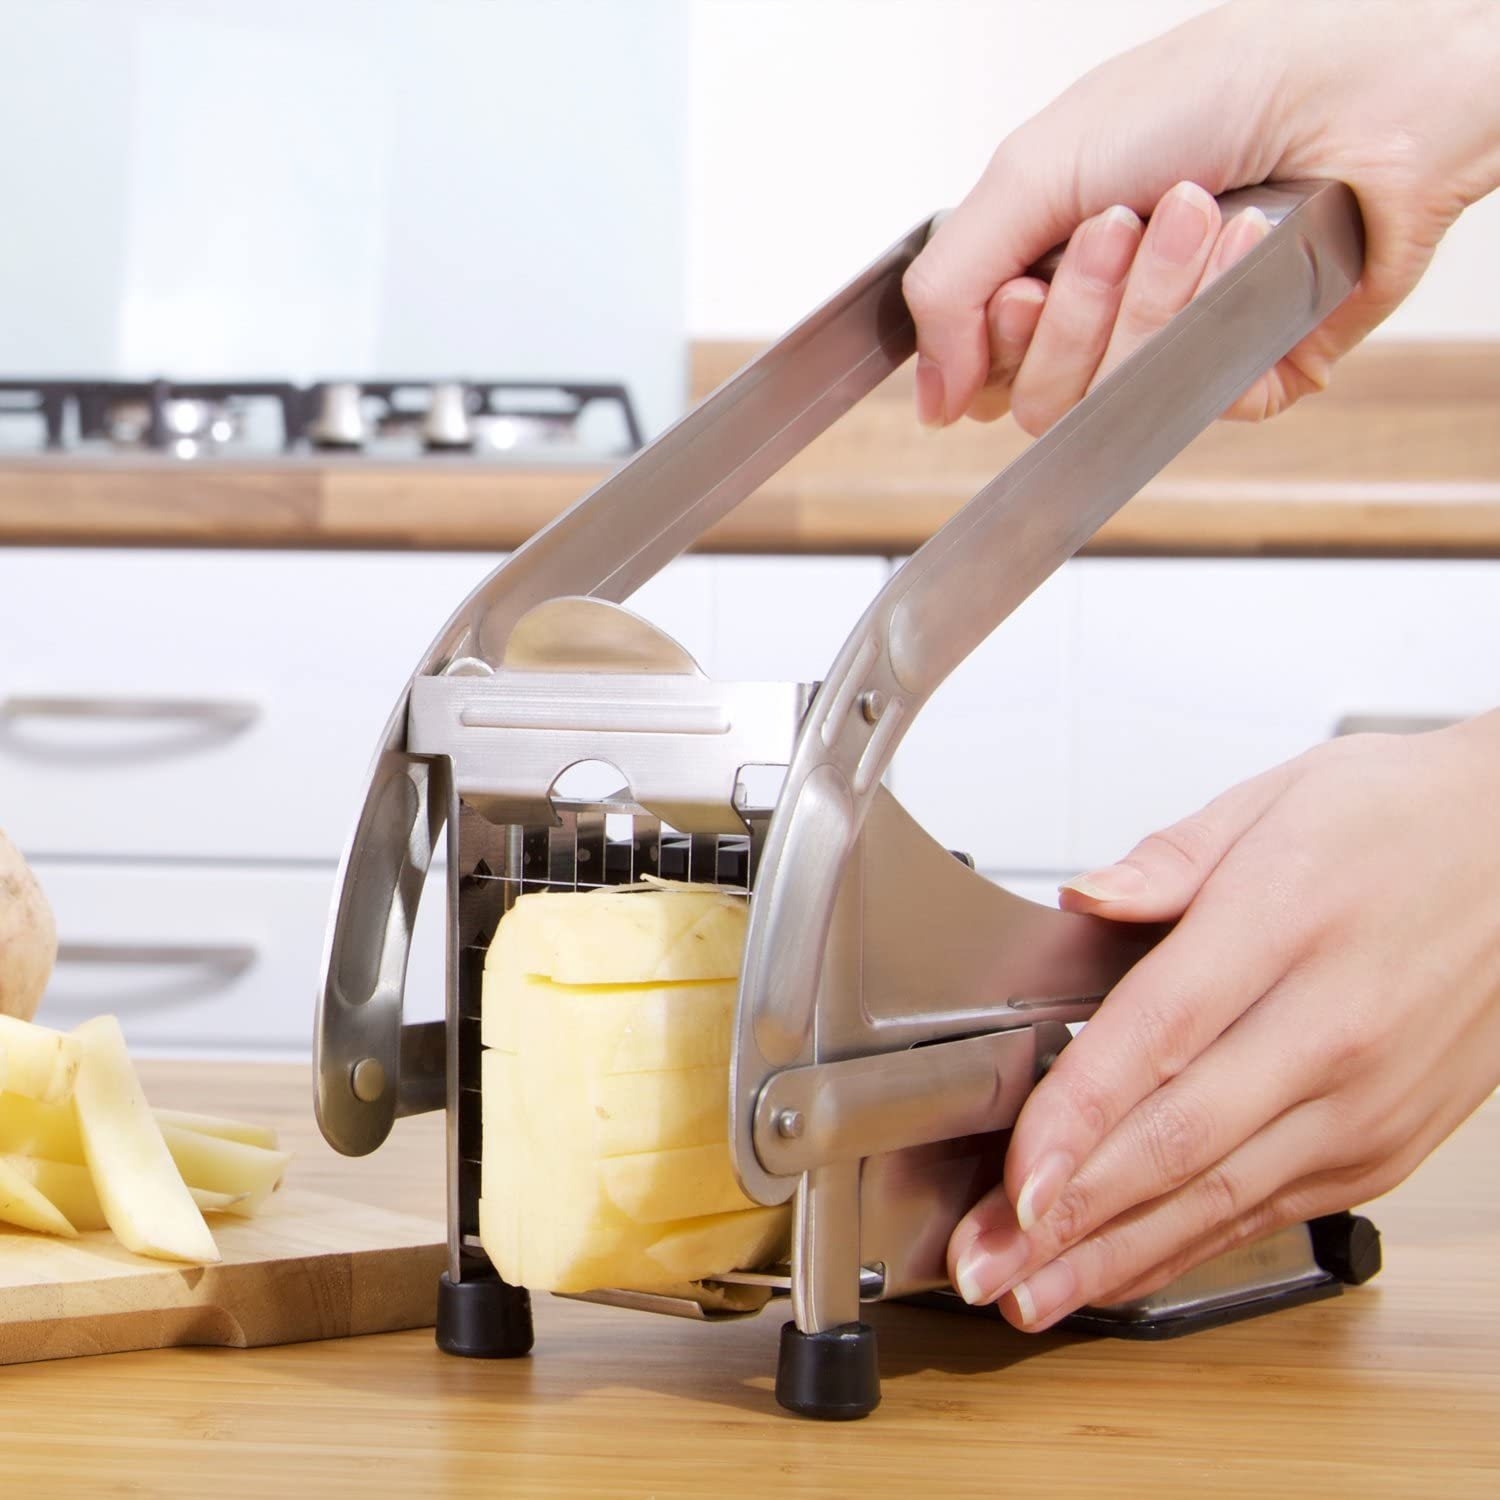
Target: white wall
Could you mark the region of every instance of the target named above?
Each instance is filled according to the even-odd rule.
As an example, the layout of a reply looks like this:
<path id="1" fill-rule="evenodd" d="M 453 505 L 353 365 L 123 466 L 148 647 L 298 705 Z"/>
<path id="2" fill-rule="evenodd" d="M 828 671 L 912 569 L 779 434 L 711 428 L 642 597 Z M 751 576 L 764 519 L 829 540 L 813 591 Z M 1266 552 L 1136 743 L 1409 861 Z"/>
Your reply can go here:
<path id="1" fill-rule="evenodd" d="M 693 0 L 690 7 L 687 324 L 692 337 L 769 337 L 779 332 L 820 301 L 913 223 L 965 194 L 1000 139 L 1094 64 L 1209 7 L 1204 0 L 716 0 Z M 1500 283 L 1491 272 L 1500 245 L 1499 194 L 1472 210 L 1447 238 L 1428 277 L 1382 332 L 1414 337 L 1500 336 Z"/>
<path id="2" fill-rule="evenodd" d="M 507 374 L 626 376 L 640 395 L 649 426 L 664 424 L 681 402 L 685 17 L 680 0 L 316 0 L 0 0 L 0 126 L 8 146 L 0 170 L 0 371 L 190 375 Z"/>

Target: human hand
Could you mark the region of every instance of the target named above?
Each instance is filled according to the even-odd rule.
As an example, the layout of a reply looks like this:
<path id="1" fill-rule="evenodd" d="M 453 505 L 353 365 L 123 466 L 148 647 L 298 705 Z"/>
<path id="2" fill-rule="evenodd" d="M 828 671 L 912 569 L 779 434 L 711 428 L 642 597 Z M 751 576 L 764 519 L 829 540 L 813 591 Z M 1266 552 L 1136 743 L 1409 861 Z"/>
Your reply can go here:
<path id="1" fill-rule="evenodd" d="M 1003 1182 L 956 1227 L 948 1248 L 951 1278 L 969 1302 L 996 1302 L 1016 1326 L 1040 1331 L 1080 1306 L 1140 1297 L 1221 1251 L 1294 1222 L 1348 1208 L 1391 1189 L 1500 1084 L 1500 835 L 1500 711 L 1452 728 L 1415 736 L 1358 736 L 1332 741 L 1227 793 L 1197 815 L 1149 837 L 1117 865 L 1079 877 L 1062 889 L 1065 908 L 1131 922 L 1180 921 L 1120 982 L 1028 1098 L 1011 1137 Z"/>
<path id="2" fill-rule="evenodd" d="M 1441 236 L 1464 207 L 1500 184 L 1500 12 L 1486 0 L 1320 0 L 1237 0 L 1097 68 L 1000 144 L 979 183 L 942 224 L 906 273 L 905 292 L 918 329 L 917 411 L 925 425 L 944 425 L 966 414 L 989 421 L 1011 410 L 1024 431 L 1040 434 L 1265 232 L 1265 220 L 1250 212 L 1222 226 L 1211 195 L 1272 179 L 1339 178 L 1356 190 L 1367 229 L 1365 276 L 1347 301 L 1234 404 L 1227 416 L 1265 418 L 1327 384 L 1331 365 L 1391 311 L 1415 285 Z M 1045 250 L 1072 236 L 1050 287 L 1023 273 Z"/>

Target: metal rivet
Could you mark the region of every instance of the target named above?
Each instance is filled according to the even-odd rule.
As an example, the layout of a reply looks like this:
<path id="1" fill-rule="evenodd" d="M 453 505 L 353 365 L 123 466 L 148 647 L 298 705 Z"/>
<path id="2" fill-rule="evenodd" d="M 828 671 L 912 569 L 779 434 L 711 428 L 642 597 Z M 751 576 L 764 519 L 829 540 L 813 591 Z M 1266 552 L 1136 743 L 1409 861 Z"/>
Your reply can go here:
<path id="1" fill-rule="evenodd" d="M 386 1077 L 383 1065 L 376 1059 L 367 1056 L 355 1064 L 351 1071 L 351 1087 L 355 1097 L 363 1103 L 373 1103 L 384 1094 L 386 1086 Z"/>
<path id="2" fill-rule="evenodd" d="M 789 1109 L 781 1111 L 777 1119 L 777 1130 L 779 1135 L 788 1139 L 798 1139 L 803 1135 L 805 1124 L 804 1117 L 800 1111 Z"/>
<path id="3" fill-rule="evenodd" d="M 872 725 L 878 722 L 886 708 L 886 696 L 880 689 L 871 689 L 862 694 L 859 701 L 862 714 L 865 720 Z"/>

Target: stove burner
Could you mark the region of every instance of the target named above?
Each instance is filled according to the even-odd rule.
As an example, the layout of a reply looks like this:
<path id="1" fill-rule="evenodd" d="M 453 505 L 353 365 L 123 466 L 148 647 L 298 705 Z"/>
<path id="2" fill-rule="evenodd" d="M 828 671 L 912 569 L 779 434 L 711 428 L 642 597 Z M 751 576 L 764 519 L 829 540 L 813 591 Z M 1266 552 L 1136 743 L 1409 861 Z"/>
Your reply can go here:
<path id="1" fill-rule="evenodd" d="M 284 452 L 302 448 L 353 452 L 408 439 L 419 452 L 494 456 L 579 447 L 584 418 L 593 408 L 617 410 L 622 437 L 613 450 L 626 455 L 643 446 L 644 436 L 629 391 L 620 383 L 476 378 L 461 380 L 410 379 L 328 380 L 305 387 L 275 380 L 179 381 L 162 378 L 143 381 L 49 378 L 0 380 L 0 429 L 17 418 L 42 425 L 42 446 L 52 451 L 103 444 L 112 448 L 170 453 L 185 459 L 246 450 L 253 417 L 263 408 L 274 414 L 275 437 Z"/>

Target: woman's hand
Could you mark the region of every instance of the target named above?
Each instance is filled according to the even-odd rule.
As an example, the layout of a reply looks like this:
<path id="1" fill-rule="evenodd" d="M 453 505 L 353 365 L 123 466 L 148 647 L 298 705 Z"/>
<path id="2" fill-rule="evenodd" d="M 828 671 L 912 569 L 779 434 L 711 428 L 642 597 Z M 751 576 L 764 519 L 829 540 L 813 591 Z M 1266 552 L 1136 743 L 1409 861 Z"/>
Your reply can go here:
<path id="1" fill-rule="evenodd" d="M 1500 712 L 1446 730 L 1415 736 L 1362 736 L 1333 741 L 1220 797 L 1199 814 L 1148 838 L 1118 864 L 1077 878 L 1063 889 L 1066 908 L 1125 921 L 1180 921 L 1125 977 L 1027 1100 L 1011 1140 L 1003 1183 L 957 1227 L 948 1249 L 953 1282 L 971 1303 L 995 1302 L 1016 1326 L 1042 1330 L 1079 1306 L 1141 1296 L 1215 1253 L 1293 1222 L 1354 1206 L 1395 1186 L 1500 1083 Z"/>
<path id="2" fill-rule="evenodd" d="M 1332 363 L 1388 315 L 1417 282 L 1439 239 L 1463 208 L 1500 184 L 1500 12 L 1491 0 L 1236 0 L 1094 70 L 1000 145 L 979 183 L 946 220 L 908 270 L 904 289 L 918 329 L 917 410 L 923 423 L 942 426 L 966 414 L 990 420 L 1010 409 L 1024 430 L 1038 435 L 1266 230 L 1258 215 L 1241 215 L 1224 227 L 1210 195 L 1272 179 L 1336 178 L 1354 187 L 1367 228 L 1366 274 L 1350 298 L 1238 401 L 1228 414 L 1259 419 L 1326 385 Z M 1023 274 L 1039 256 L 1064 239 L 1070 244 L 1050 287 Z"/>

